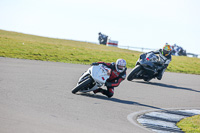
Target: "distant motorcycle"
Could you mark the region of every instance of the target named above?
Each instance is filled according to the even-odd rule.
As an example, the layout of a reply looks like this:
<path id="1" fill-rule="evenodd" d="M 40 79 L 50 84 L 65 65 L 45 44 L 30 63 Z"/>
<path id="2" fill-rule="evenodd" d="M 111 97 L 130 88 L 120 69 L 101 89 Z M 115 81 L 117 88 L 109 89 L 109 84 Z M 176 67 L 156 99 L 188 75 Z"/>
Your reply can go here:
<path id="1" fill-rule="evenodd" d="M 134 79 L 143 79 L 145 81 L 149 82 L 151 79 L 156 77 L 158 73 L 158 71 L 162 69 L 163 64 L 159 61 L 159 57 L 158 56 L 151 52 L 147 54 L 142 54 L 136 63 L 136 65 L 129 74 L 127 78 L 128 81 L 130 81 Z"/>
<path id="2" fill-rule="evenodd" d="M 83 74 L 79 79 L 77 85 L 72 89 L 72 93 L 74 94 L 78 92 L 84 92 L 82 93 L 93 91 L 104 85 L 106 81 L 110 76 L 111 69 L 102 64 L 97 65 L 93 66 L 92 66 L 84 73 Z"/>
<path id="3" fill-rule="evenodd" d="M 100 44 L 106 45 L 107 44 L 108 36 L 101 34 L 100 34 L 98 39 Z"/>

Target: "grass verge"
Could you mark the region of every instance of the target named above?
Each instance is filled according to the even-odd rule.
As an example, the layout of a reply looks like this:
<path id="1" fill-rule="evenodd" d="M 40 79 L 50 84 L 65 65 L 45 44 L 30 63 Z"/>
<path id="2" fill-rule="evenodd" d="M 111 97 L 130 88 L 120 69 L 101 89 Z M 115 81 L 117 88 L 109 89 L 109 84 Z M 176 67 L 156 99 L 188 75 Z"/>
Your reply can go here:
<path id="1" fill-rule="evenodd" d="M 93 62 L 101 61 L 108 62 L 115 62 L 118 58 L 122 58 L 126 60 L 128 68 L 133 68 L 141 52 L 140 52 L 113 47 L 109 47 L 102 45 L 100 45 L 84 42 L 68 40 L 43 37 L 38 36 L 30 35 L 14 32 L 0 30 L 0 56 L 2 57 L 19 58 L 23 59 L 40 60 L 45 61 L 62 62 L 71 63 L 86 64 L 90 64 Z M 167 71 L 173 72 L 184 73 L 196 74 L 200 74 L 200 59 L 198 58 L 183 57 L 173 56 L 172 61 L 168 67 Z"/>
<path id="2" fill-rule="evenodd" d="M 196 116 L 189 117 L 182 119 L 179 123 L 178 121 L 177 125 L 180 129 L 186 133 L 200 133 L 200 115 L 194 115 Z"/>

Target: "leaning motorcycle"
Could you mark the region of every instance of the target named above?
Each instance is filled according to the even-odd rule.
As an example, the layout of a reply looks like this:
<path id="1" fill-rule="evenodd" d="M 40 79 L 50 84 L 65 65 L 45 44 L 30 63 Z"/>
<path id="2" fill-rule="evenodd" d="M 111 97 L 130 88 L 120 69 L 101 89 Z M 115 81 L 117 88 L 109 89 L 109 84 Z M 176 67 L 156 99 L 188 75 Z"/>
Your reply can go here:
<path id="1" fill-rule="evenodd" d="M 140 57 L 136 63 L 136 65 L 132 70 L 127 77 L 127 80 L 130 81 L 134 79 L 143 79 L 143 80 L 148 82 L 149 81 L 153 78 L 154 78 L 157 76 L 159 69 L 160 71 L 163 67 L 163 64 L 160 60 L 159 62 L 159 57 L 153 53 L 151 52 L 149 53 L 140 55 Z"/>
<path id="2" fill-rule="evenodd" d="M 77 85 L 72 89 L 72 93 L 74 94 L 78 92 L 84 92 L 82 93 L 93 91 L 104 85 L 106 81 L 110 76 L 109 71 L 110 73 L 111 69 L 102 64 L 98 64 L 100 65 L 96 65 L 92 66 L 84 73 L 82 75 L 79 79 Z"/>

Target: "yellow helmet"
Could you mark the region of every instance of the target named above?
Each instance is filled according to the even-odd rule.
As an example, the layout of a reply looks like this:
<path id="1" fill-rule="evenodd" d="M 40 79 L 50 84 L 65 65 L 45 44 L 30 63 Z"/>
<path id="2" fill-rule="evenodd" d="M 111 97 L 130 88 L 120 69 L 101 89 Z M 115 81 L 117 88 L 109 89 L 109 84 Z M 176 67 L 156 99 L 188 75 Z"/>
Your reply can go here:
<path id="1" fill-rule="evenodd" d="M 168 56 L 170 54 L 171 50 L 172 50 L 170 45 L 167 43 L 166 43 L 163 48 L 163 52 L 161 53 L 165 56 Z"/>

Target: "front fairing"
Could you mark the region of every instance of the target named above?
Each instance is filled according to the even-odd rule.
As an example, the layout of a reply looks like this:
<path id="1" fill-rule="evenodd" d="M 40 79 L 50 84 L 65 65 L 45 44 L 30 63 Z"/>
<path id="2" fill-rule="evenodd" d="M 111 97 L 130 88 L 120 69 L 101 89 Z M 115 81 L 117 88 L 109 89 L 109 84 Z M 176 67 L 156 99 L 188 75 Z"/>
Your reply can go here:
<path id="1" fill-rule="evenodd" d="M 153 61 L 151 61 L 152 54 L 154 56 L 156 56 L 152 53 L 150 53 L 146 55 L 144 53 L 141 57 L 140 55 L 140 59 L 138 60 L 138 64 L 140 64 L 143 68 L 144 69 L 148 72 L 147 73 L 151 74 L 151 75 L 155 73 L 156 73 L 157 69 L 157 67 L 156 62 L 159 60 Z M 150 60 L 147 60 L 148 57 Z"/>
<path id="2" fill-rule="evenodd" d="M 81 90 L 79 91 L 82 92 L 87 92 L 95 90 L 102 86 L 110 76 L 109 74 L 108 76 L 108 71 L 110 71 L 110 68 L 108 68 L 105 66 L 101 64 L 96 66 L 91 66 L 79 79 L 79 81 L 77 85 L 81 83 L 83 81 L 88 78 L 92 78 L 94 82 L 88 87 L 90 88 L 84 88 Z"/>
<path id="3" fill-rule="evenodd" d="M 149 69 L 153 69 L 154 67 L 154 63 L 151 62 L 146 60 L 146 58 L 142 58 L 144 59 L 141 59 L 137 62 L 143 67 Z"/>
<path id="4" fill-rule="evenodd" d="M 144 67 L 153 68 L 154 67 L 154 63 L 147 61 L 141 61 L 140 64 Z"/>
<path id="5" fill-rule="evenodd" d="M 110 69 L 111 68 L 108 68 L 105 66 L 101 64 L 100 65 L 94 66 L 92 66 L 84 73 L 82 75 L 79 79 L 78 84 L 82 82 L 83 81 L 88 78 L 92 78 L 94 81 L 95 82 L 100 85 L 101 85 L 105 84 L 106 80 L 111 76 L 107 74 Z"/>
<path id="6" fill-rule="evenodd" d="M 110 72 L 110 68 L 107 67 L 101 64 L 97 66 L 94 66 L 90 69 L 91 73 L 91 75 L 94 80 L 95 81 L 102 84 L 105 84 L 106 80 L 111 76 L 107 74 L 108 72 L 109 70 Z"/>

